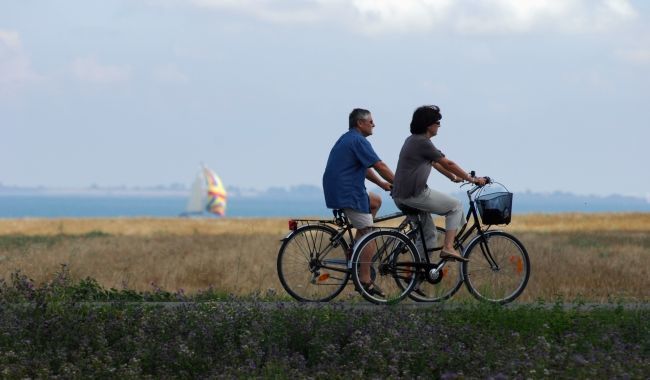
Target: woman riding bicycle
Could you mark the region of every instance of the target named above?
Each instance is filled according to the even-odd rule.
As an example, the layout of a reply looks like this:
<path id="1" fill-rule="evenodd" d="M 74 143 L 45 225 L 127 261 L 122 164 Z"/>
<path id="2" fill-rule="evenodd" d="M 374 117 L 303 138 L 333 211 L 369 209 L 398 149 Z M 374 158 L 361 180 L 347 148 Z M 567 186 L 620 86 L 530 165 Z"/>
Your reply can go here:
<path id="1" fill-rule="evenodd" d="M 402 209 L 406 206 L 423 212 L 422 219 L 425 238 L 427 247 L 435 247 L 436 231 L 431 213 L 445 216 L 445 234 L 444 245 L 440 254 L 440 258 L 454 259 L 460 261 L 467 261 L 453 247 L 457 231 L 461 228 L 465 221 L 460 201 L 450 196 L 427 187 L 427 181 L 432 167 L 454 182 L 467 181 L 480 186 L 486 185 L 487 179 L 483 177 L 474 178 L 454 162 L 450 160 L 431 143 L 431 137 L 436 136 L 440 125 L 441 115 L 439 107 L 432 105 L 418 107 L 414 112 L 410 126 L 411 135 L 406 139 L 401 150 L 394 177 L 393 188 L 391 194 L 397 206 Z"/>

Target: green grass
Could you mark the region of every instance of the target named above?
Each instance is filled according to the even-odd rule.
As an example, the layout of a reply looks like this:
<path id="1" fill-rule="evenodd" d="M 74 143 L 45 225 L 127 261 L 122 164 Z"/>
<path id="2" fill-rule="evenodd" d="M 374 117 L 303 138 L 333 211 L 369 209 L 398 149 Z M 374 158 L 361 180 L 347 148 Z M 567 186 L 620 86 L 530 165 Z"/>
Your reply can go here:
<path id="1" fill-rule="evenodd" d="M 104 289 L 91 279 L 71 281 L 64 265 L 52 281 L 37 286 L 20 273 L 13 274 L 11 282 L 0 283 L 0 369 L 3 378 L 45 378 L 49 377 L 82 378 L 212 378 L 364 378 L 485 378 L 489 377 L 558 378 L 648 378 L 650 368 L 650 307 L 629 308 L 624 306 L 588 308 L 579 303 L 569 309 L 559 300 L 554 304 L 541 303 L 504 307 L 475 302 L 418 308 L 334 303 L 320 305 L 292 303 L 261 303 L 275 298 L 237 298 L 209 290 L 200 296 L 189 297 L 158 290 L 143 293 L 126 290 Z M 179 301 L 198 301 L 166 307 L 145 301 Z"/>
<path id="2" fill-rule="evenodd" d="M 52 280 L 38 285 L 31 279 L 20 272 L 12 273 L 10 281 L 0 280 L 0 302 L 13 303 L 31 302 L 44 303 L 112 302 L 118 301 L 127 302 L 178 302 L 193 301 L 197 302 L 212 301 L 222 301 L 233 297 L 229 294 L 211 288 L 186 296 L 182 291 L 172 292 L 159 288 L 152 284 L 152 291 L 138 291 L 127 289 L 103 288 L 95 279 L 89 278 L 74 281 L 71 277 L 67 265 L 62 265 Z"/>
<path id="3" fill-rule="evenodd" d="M 0 235 L 0 250 L 21 249 L 34 245 L 39 246 L 44 246 L 49 248 L 68 239 L 84 239 L 108 237 L 112 235 L 101 231 L 95 230 L 79 235 L 58 234 L 54 235 L 26 235 L 22 234 L 10 235 Z"/>
<path id="4" fill-rule="evenodd" d="M 579 248 L 607 248 L 618 247 L 623 245 L 634 246 L 650 247 L 650 237 L 647 233 L 635 232 L 620 233 L 608 231 L 609 232 L 601 232 L 594 234 L 593 232 L 585 233 L 578 232 L 570 233 L 554 233 L 554 235 L 559 237 L 564 236 L 567 240 L 569 246 Z"/>

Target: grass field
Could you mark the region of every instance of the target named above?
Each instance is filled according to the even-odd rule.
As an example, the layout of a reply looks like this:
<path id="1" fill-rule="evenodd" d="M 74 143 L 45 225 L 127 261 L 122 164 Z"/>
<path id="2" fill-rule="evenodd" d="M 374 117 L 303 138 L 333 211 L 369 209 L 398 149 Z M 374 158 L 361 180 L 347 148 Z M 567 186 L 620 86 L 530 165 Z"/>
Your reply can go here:
<path id="1" fill-rule="evenodd" d="M 532 261 L 532 277 L 519 302 L 546 301 L 521 304 L 506 308 L 476 302 L 430 305 L 423 307 L 367 307 L 344 304 L 259 303 L 263 300 L 288 297 L 281 288 L 274 267 L 280 239 L 288 233 L 285 219 L 232 219 L 214 220 L 168 219 L 0 220 L 0 289 L 0 378 L 274 378 L 278 379 L 419 378 L 648 378 L 650 374 L 650 345 L 649 312 L 646 306 L 627 305 L 565 308 L 560 302 L 580 300 L 587 302 L 618 301 L 633 303 L 650 301 L 650 214 L 611 214 L 521 215 L 507 228 L 525 243 Z M 172 300 L 221 301 L 177 304 L 140 302 Z M 337 299 L 363 301 L 351 288 Z M 468 300 L 467 291 L 463 289 L 452 300 Z"/>
<path id="2" fill-rule="evenodd" d="M 210 288 L 238 295 L 275 293 L 285 296 L 277 278 L 275 263 L 280 240 L 288 233 L 286 219 L 216 219 L 0 219 L 0 277 L 8 280 L 12 273 L 19 271 L 38 283 L 49 280 L 65 263 L 74 279 L 94 278 L 102 287 L 146 291 L 156 288 L 191 293 Z M 555 299 L 594 301 L 650 301 L 650 213 L 613 214 L 570 214 L 516 215 L 512 224 L 503 229 L 513 232 L 527 247 L 532 262 L 532 274 L 527 288 L 519 300 L 524 302 Z M 464 299 L 469 296 L 464 288 L 453 299 Z M 341 299 L 355 296 L 351 288 Z"/>

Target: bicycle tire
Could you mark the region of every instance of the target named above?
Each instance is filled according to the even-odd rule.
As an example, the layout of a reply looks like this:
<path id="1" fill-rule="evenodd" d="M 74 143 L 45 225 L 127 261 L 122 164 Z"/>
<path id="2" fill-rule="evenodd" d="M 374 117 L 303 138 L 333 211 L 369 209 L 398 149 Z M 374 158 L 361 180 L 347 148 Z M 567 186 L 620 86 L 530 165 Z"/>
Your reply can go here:
<path id="1" fill-rule="evenodd" d="M 476 298 L 483 301 L 500 304 L 505 304 L 513 301 L 524 291 L 530 276 L 530 260 L 525 247 L 517 238 L 510 234 L 502 231 L 489 231 L 484 233 L 484 237 L 478 236 L 472 240 L 463 254 L 470 261 L 462 263 L 462 272 L 464 281 L 469 292 Z M 486 253 L 488 249 L 498 268 L 493 267 L 488 261 Z"/>
<path id="2" fill-rule="evenodd" d="M 317 224 L 300 227 L 286 237 L 283 242 L 278 253 L 277 262 L 277 272 L 283 288 L 295 299 L 302 302 L 327 302 L 338 296 L 348 283 L 350 275 L 347 260 L 348 244 L 343 237 L 333 241 L 337 233 L 335 229 L 326 225 Z M 331 267 L 340 267 L 340 271 L 326 268 L 322 266 L 327 265 Z"/>
<path id="3" fill-rule="evenodd" d="M 412 289 L 417 279 L 416 270 L 403 264 L 419 263 L 419 257 L 416 247 L 407 236 L 397 230 L 378 230 L 370 233 L 361 238 L 355 245 L 350 265 L 353 281 L 360 294 L 368 301 L 377 304 L 395 304 L 405 298 Z M 365 262 L 370 266 L 369 271 L 375 287 L 379 287 L 385 295 L 376 294 L 366 288 L 361 282 L 360 270 Z M 362 257 L 365 248 L 373 245 L 374 254 L 369 261 Z"/>
<path id="4" fill-rule="evenodd" d="M 417 302 L 440 302 L 451 298 L 462 286 L 463 280 L 460 263 L 453 261 L 446 261 L 444 266 L 437 279 L 433 281 L 429 281 L 426 277 L 426 273 L 419 273 L 418 282 L 407 296 Z M 446 230 L 442 227 L 436 226 L 437 241 L 435 249 L 444 245 L 444 238 Z M 437 257 L 431 257 L 433 253 L 439 253 L 440 250 L 426 252 L 431 262 L 435 262 Z M 421 258 L 421 262 L 427 259 Z"/>

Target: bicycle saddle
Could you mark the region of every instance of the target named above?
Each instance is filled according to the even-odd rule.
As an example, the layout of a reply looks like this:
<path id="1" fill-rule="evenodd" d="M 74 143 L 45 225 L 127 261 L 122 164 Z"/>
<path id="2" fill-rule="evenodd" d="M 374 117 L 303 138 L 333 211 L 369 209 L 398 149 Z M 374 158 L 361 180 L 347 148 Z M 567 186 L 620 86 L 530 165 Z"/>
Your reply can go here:
<path id="1" fill-rule="evenodd" d="M 415 216 L 423 212 L 423 211 L 416 208 L 411 207 L 400 203 L 401 204 L 396 204 L 399 209 L 406 215 L 411 216 Z"/>
<path id="2" fill-rule="evenodd" d="M 332 209 L 335 222 L 337 225 L 341 226 L 347 223 L 347 218 L 345 215 L 344 211 L 341 209 Z"/>

